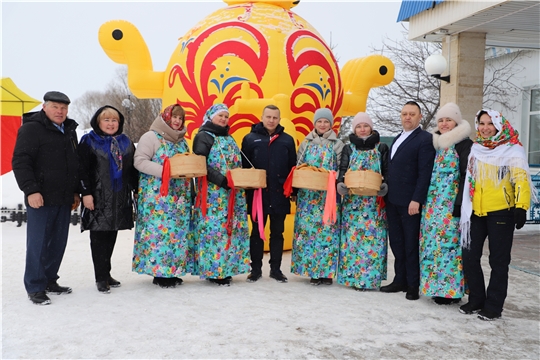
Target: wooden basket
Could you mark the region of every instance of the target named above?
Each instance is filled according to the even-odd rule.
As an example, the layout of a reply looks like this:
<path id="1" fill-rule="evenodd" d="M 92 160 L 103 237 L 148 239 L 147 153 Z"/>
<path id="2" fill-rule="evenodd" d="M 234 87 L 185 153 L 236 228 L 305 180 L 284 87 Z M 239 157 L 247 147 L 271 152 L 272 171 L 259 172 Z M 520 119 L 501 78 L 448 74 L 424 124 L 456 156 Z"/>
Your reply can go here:
<path id="1" fill-rule="evenodd" d="M 266 170 L 262 169 L 250 168 L 246 169 L 242 168 L 231 169 L 231 174 L 234 184 L 235 188 L 249 189 L 253 189 L 266 188 Z"/>
<path id="2" fill-rule="evenodd" d="M 207 175 L 206 161 L 206 157 L 204 156 L 193 154 L 177 154 L 169 159 L 170 163 L 170 174 L 171 178 L 191 178 L 203 176 Z"/>
<path id="3" fill-rule="evenodd" d="M 309 168 L 296 168 L 293 174 L 292 186 L 296 188 L 300 188 L 312 190 L 327 190 L 329 172 L 315 171 Z"/>
<path id="4" fill-rule="evenodd" d="M 379 190 L 382 183 L 382 176 L 378 173 L 368 170 L 364 170 L 360 171 L 346 171 L 344 183 L 349 189 L 349 193 L 351 194 L 367 196 L 376 196 Z"/>

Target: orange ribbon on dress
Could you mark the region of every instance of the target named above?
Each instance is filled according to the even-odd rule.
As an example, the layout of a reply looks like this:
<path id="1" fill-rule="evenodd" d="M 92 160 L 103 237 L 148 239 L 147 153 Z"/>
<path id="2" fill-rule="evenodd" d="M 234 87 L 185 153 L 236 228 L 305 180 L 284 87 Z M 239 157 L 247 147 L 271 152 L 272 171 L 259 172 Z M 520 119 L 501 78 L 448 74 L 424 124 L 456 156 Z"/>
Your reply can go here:
<path id="1" fill-rule="evenodd" d="M 160 195 L 163 196 L 167 196 L 168 194 L 170 175 L 170 162 L 168 157 L 165 157 L 164 162 L 162 168 L 162 175 L 160 191 Z"/>
<path id="2" fill-rule="evenodd" d="M 330 171 L 329 174 L 327 186 L 326 200 L 325 203 L 323 217 L 323 221 L 324 225 L 328 225 L 336 223 L 336 188 L 335 184 L 336 180 L 336 171 Z"/>
<path id="3" fill-rule="evenodd" d="M 262 189 L 261 188 L 254 190 L 253 196 L 252 207 L 252 217 L 253 221 L 258 222 L 258 226 L 259 234 L 260 238 L 264 241 L 266 241 L 264 230 L 264 218 L 262 202 Z"/>
<path id="4" fill-rule="evenodd" d="M 287 197 L 288 197 L 292 194 L 293 190 L 292 183 L 293 179 L 293 175 L 296 168 L 296 166 L 293 166 L 291 169 L 290 173 L 289 173 L 285 182 L 283 186 L 284 190 L 283 194 Z"/>
<path id="5" fill-rule="evenodd" d="M 225 250 L 229 249 L 231 244 L 232 230 L 232 224 L 234 216 L 235 199 L 236 191 L 230 170 L 227 170 L 226 176 L 230 190 L 228 204 L 228 209 L 226 227 L 227 232 L 228 236 L 228 240 L 226 245 Z"/>
<path id="6" fill-rule="evenodd" d="M 195 206 L 200 208 L 202 213 L 203 217 L 206 217 L 207 211 L 207 191 L 208 187 L 207 176 L 203 176 L 198 178 L 197 185 L 197 192 Z"/>

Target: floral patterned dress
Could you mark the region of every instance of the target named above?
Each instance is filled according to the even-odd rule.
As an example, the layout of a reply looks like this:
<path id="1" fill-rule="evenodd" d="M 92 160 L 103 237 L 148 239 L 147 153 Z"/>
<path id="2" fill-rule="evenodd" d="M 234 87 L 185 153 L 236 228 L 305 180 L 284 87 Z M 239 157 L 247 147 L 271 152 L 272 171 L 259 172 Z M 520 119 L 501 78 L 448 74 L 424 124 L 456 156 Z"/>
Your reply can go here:
<path id="1" fill-rule="evenodd" d="M 339 247 L 339 220 L 335 224 L 323 225 L 323 218 L 326 196 L 326 191 L 298 189 L 297 204 L 294 227 L 293 247 L 291 258 L 291 273 L 312 278 L 334 278 L 336 273 Z M 312 166 L 337 171 L 338 164 L 336 154 L 331 143 L 320 145 L 309 143 L 299 162 Z M 339 219 L 339 207 L 336 213 Z"/>
<path id="2" fill-rule="evenodd" d="M 180 277 L 192 271 L 194 257 L 189 232 L 189 226 L 191 218 L 191 191 L 189 179 L 170 179 L 168 196 L 160 196 L 161 178 L 141 172 L 139 181 L 137 215 L 132 270 L 137 273 L 151 275 L 155 277 Z M 189 152 L 189 148 L 185 140 L 175 143 L 164 140 L 162 136 L 156 133 L 157 138 L 162 143 L 150 161 L 162 164 L 166 157 Z"/>
<path id="3" fill-rule="evenodd" d="M 241 189 L 236 190 L 235 202 L 233 214 L 232 231 L 229 249 L 227 245 L 229 239 L 226 228 L 229 196 L 230 191 L 208 182 L 207 205 L 207 213 L 205 218 L 198 207 L 194 213 L 195 228 L 194 232 L 196 253 L 195 268 L 193 274 L 198 275 L 202 278 L 211 278 L 220 279 L 249 272 L 250 266 L 248 222 L 245 190 Z M 238 168 L 242 167 L 240 151 L 232 136 L 215 136 L 213 145 L 207 159 L 208 164 L 225 176 L 228 169 Z"/>
<path id="4" fill-rule="evenodd" d="M 459 188 L 459 158 L 454 145 L 448 148 L 437 150 L 432 176 L 422 217 L 420 244 L 420 290 L 423 295 L 450 298 L 462 298 L 464 291 L 464 280 L 462 268 L 462 253 L 460 245 L 459 219 L 452 216 L 455 198 Z"/>
<path id="5" fill-rule="evenodd" d="M 386 211 L 377 201 L 377 196 L 349 195 L 343 196 L 341 220 L 341 239 L 339 256 L 338 283 L 343 285 L 365 289 L 379 289 L 381 281 L 386 279 L 387 269 L 387 228 Z M 370 150 L 359 150 L 353 145 L 349 145 L 352 151 L 350 157 L 349 169 L 354 171 L 359 170 L 370 170 L 381 173 L 380 153 L 376 147 Z"/>

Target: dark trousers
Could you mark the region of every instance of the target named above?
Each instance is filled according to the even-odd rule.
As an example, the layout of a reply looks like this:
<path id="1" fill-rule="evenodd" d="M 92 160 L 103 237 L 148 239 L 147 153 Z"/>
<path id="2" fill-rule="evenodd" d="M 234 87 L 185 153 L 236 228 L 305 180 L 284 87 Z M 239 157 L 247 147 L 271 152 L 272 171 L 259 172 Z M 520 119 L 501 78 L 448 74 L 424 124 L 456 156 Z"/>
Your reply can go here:
<path id="1" fill-rule="evenodd" d="M 270 245 L 270 261 L 269 261 L 272 272 L 281 270 L 280 269 L 282 258 L 284 239 L 283 235 L 284 229 L 284 224 L 287 214 L 264 214 L 264 224 L 265 226 L 269 216 L 270 222 Z M 259 273 L 262 271 L 262 263 L 264 248 L 264 243 L 260 236 L 257 222 L 252 221 L 252 229 L 250 237 L 250 252 L 252 272 Z"/>
<path id="2" fill-rule="evenodd" d="M 96 282 L 105 281 L 110 277 L 111 265 L 111 259 L 117 237 L 118 231 L 90 231 L 90 242 Z"/>
<path id="3" fill-rule="evenodd" d="M 44 206 L 37 209 L 27 206 L 27 240 L 26 261 L 24 277 L 24 285 L 28 293 L 33 293 L 45 290 L 49 282 L 55 281 L 59 278 L 58 271 L 62 261 L 67 242 L 70 222 L 71 205 L 62 205 L 60 206 Z"/>
<path id="4" fill-rule="evenodd" d="M 463 268 L 469 291 L 469 301 L 476 307 L 480 307 L 498 314 L 502 312 L 504 302 L 507 295 L 508 279 L 508 269 L 511 259 L 511 250 L 513 241 L 514 223 L 514 209 L 491 212 L 486 216 L 480 217 L 472 214 L 470 231 L 471 241 L 470 248 L 463 248 Z M 489 262 L 491 269 L 489 283 L 486 295 L 484 276 L 481 265 L 481 258 L 486 237 L 488 237 L 489 255 Z"/>
<path id="5" fill-rule="evenodd" d="M 418 214 L 411 216 L 408 213 L 408 206 L 400 206 L 387 202 L 387 214 L 389 230 L 389 240 L 390 246 L 395 258 L 394 266 L 395 272 L 394 282 L 398 284 L 405 285 L 412 287 L 419 287 L 419 237 L 421 216 Z"/>

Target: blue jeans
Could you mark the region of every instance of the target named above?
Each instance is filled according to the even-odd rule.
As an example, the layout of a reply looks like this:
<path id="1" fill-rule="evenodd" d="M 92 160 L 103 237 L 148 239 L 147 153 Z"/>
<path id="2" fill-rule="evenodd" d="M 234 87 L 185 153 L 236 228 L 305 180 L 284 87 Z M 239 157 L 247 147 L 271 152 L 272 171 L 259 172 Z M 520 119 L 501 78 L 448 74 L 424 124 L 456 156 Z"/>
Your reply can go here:
<path id="1" fill-rule="evenodd" d="M 59 277 L 58 272 L 65 250 L 67 242 L 70 221 L 71 205 L 61 205 L 59 206 L 44 206 L 37 209 L 31 207 L 27 207 L 27 240 L 26 263 L 24 278 L 24 285 L 28 293 L 33 293 L 45 290 L 49 282 L 56 281 Z"/>

